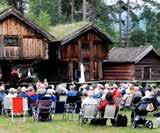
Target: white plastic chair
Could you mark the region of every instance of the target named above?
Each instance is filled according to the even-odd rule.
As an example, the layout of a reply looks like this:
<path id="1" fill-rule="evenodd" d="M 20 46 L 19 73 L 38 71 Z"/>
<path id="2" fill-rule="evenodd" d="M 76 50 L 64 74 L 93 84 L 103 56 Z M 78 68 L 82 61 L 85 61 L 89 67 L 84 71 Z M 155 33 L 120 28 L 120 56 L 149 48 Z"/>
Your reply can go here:
<path id="1" fill-rule="evenodd" d="M 7 112 L 11 111 L 12 107 L 12 98 L 10 97 L 4 97 L 3 105 L 2 114 L 2 116 L 4 112 L 8 117 L 9 113 Z"/>
<path id="2" fill-rule="evenodd" d="M 102 118 L 114 119 L 115 117 L 116 109 L 115 105 L 107 105 L 105 108 L 104 117 Z"/>
<path id="3" fill-rule="evenodd" d="M 79 123 L 81 118 L 82 124 L 83 124 L 85 119 L 96 119 L 97 115 L 97 111 L 98 111 L 97 105 L 93 104 L 85 104 L 83 107 L 81 113 L 80 111 L 79 119 Z"/>
<path id="4" fill-rule="evenodd" d="M 125 107 L 131 107 L 133 96 L 128 96 L 128 97 L 125 103 Z"/>

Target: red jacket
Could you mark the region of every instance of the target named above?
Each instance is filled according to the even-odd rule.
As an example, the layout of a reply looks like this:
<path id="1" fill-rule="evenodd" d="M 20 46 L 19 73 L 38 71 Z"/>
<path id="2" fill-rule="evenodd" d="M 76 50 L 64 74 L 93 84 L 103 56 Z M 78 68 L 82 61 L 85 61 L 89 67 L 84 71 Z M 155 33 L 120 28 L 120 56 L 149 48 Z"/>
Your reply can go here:
<path id="1" fill-rule="evenodd" d="M 106 105 L 109 105 L 110 103 L 110 102 L 106 100 L 102 100 L 104 101 L 101 101 L 98 108 L 100 109 L 98 110 L 105 110 Z"/>

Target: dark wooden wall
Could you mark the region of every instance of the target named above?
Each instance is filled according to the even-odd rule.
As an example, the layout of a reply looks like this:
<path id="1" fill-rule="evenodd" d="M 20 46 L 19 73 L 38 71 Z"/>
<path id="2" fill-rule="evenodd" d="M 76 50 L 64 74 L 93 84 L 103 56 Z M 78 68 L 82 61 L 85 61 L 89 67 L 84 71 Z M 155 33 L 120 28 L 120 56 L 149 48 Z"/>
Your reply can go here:
<path id="1" fill-rule="evenodd" d="M 85 67 L 85 76 L 87 81 L 92 80 L 99 80 L 103 78 L 102 75 L 102 62 L 103 60 L 108 58 L 108 47 L 107 42 L 105 42 L 95 33 L 91 30 L 75 39 L 67 44 L 64 44 L 61 51 L 62 55 L 62 61 L 68 62 L 67 77 L 72 80 L 73 79 L 74 71 L 75 69 L 79 70 L 80 63 L 83 63 Z"/>
<path id="2" fill-rule="evenodd" d="M 140 80 L 145 80 L 147 79 L 144 79 L 144 72 L 145 74 L 144 68 L 147 67 L 148 67 L 150 72 L 150 76 L 149 76 L 150 78 L 148 80 L 160 80 L 160 57 L 158 57 L 152 50 L 150 53 L 143 58 L 140 62 L 135 65 L 135 79 Z"/>
<path id="3" fill-rule="evenodd" d="M 47 41 L 46 43 L 45 39 L 40 36 L 34 31 L 33 31 L 31 27 L 30 27 L 20 20 L 18 19 L 14 16 L 9 16 L 2 21 L 0 21 L 0 58 L 11 59 L 20 59 L 18 58 L 27 59 L 37 59 L 48 58 L 47 47 L 48 49 Z M 4 37 L 6 36 L 14 36 L 18 37 L 19 41 L 19 46 L 5 46 L 4 41 Z"/>
<path id="4" fill-rule="evenodd" d="M 103 79 L 106 80 L 133 80 L 134 78 L 134 64 L 124 63 L 103 63 Z"/>

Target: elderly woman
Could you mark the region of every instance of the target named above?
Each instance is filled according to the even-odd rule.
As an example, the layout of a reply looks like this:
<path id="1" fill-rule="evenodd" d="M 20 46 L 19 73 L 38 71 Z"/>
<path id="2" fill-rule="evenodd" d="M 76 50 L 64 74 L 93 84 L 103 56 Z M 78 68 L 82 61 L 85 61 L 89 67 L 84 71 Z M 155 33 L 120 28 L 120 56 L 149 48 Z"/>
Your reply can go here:
<path id="1" fill-rule="evenodd" d="M 15 88 L 11 88 L 10 87 L 9 92 L 5 97 L 14 98 L 12 97 L 17 97 L 17 90 Z"/>
<path id="2" fill-rule="evenodd" d="M 87 96 L 82 102 L 81 107 L 84 108 L 82 107 L 86 104 L 91 104 L 98 105 L 98 104 L 97 100 L 93 98 L 94 90 L 93 92 L 93 87 L 90 86 L 88 92 L 87 91 Z"/>

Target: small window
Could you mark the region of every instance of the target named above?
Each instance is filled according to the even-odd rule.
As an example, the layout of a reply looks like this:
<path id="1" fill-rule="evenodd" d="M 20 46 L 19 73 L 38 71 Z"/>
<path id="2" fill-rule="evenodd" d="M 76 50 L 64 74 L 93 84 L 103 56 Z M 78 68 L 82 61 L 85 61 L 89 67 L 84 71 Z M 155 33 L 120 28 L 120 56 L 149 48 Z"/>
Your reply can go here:
<path id="1" fill-rule="evenodd" d="M 19 40 L 17 36 L 5 36 L 4 38 L 4 42 L 5 46 L 18 46 L 18 44 Z"/>
<path id="2" fill-rule="evenodd" d="M 90 46 L 89 43 L 84 43 L 83 41 L 81 48 L 85 50 L 90 50 Z"/>

